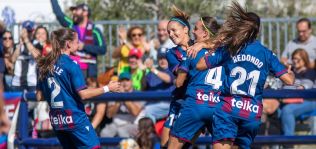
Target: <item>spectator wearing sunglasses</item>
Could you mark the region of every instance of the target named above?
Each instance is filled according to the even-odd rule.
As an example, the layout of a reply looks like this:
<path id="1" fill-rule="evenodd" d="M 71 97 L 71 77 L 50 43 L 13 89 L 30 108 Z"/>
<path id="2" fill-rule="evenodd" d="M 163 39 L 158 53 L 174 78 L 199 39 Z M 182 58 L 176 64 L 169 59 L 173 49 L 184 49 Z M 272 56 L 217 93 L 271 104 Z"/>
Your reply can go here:
<path id="1" fill-rule="evenodd" d="M 127 32 L 126 29 L 122 27 L 119 30 L 119 34 L 118 32 L 120 42 L 120 46 L 116 48 L 114 52 L 113 53 L 112 57 L 115 58 L 119 59 L 118 66 L 118 73 L 122 73 L 129 65 L 129 56 L 130 50 L 135 49 L 136 49 L 140 50 L 141 54 L 140 53 L 140 58 L 143 59 L 143 55 L 149 55 L 149 51 L 150 49 L 149 45 L 146 40 L 144 36 L 144 29 L 138 26 L 133 26 L 135 27 L 131 27 Z"/>
<path id="2" fill-rule="evenodd" d="M 11 84 L 13 76 L 14 64 L 11 59 L 15 48 L 14 44 L 13 39 L 12 33 L 9 31 L 5 31 L 2 37 L 3 52 L 4 58 L 5 69 L 4 72 L 4 79 L 5 77 L 4 87 L 5 91 L 10 91 L 11 89 Z"/>

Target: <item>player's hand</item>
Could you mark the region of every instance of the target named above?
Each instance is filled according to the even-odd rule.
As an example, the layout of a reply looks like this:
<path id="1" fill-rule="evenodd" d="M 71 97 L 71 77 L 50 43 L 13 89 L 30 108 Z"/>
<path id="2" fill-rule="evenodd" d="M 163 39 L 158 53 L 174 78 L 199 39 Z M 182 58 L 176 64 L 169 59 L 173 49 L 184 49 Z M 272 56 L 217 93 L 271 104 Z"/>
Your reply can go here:
<path id="1" fill-rule="evenodd" d="M 113 92 L 119 92 L 120 88 L 120 82 L 114 81 L 110 81 L 108 85 L 107 85 L 110 91 Z"/>
<path id="2" fill-rule="evenodd" d="M 187 50 L 187 56 L 190 57 L 195 58 L 196 57 L 198 52 L 203 48 L 203 44 L 201 43 L 195 43 L 194 45 L 190 46 Z"/>

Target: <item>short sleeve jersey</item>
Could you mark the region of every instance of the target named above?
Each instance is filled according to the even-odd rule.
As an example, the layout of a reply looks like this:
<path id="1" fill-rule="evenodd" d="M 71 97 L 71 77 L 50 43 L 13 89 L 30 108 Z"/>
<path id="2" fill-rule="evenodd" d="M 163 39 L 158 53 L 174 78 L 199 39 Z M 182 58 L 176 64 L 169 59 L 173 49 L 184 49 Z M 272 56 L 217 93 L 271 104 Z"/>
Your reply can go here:
<path id="1" fill-rule="evenodd" d="M 270 50 L 265 47 L 258 41 L 254 41 L 249 43 L 243 48 L 234 56 L 229 56 L 229 59 L 225 62 L 223 66 L 225 69 L 227 80 L 225 84 L 226 91 L 226 96 L 223 100 L 224 102 L 222 109 L 227 112 L 231 113 L 236 116 L 246 119 L 254 119 L 259 120 L 261 116 L 262 108 L 262 94 L 267 76 L 271 73 L 278 77 L 286 73 L 287 73 L 287 69 L 282 65 L 275 54 Z M 208 65 L 209 66 L 216 65 L 221 62 L 222 58 L 219 58 L 226 55 L 218 54 L 216 57 L 206 56 L 205 59 Z M 222 52 L 223 54 L 227 52 Z"/>
<path id="2" fill-rule="evenodd" d="M 166 55 L 166 56 L 168 63 L 169 70 L 175 75 L 179 67 L 181 62 L 186 56 L 186 51 L 181 48 L 183 47 L 179 46 L 177 46 L 167 50 Z M 189 81 L 185 81 L 183 86 L 179 88 L 176 88 L 172 93 L 174 97 L 174 98 L 179 99 L 183 99 L 187 88 L 188 82 Z"/>
<path id="3" fill-rule="evenodd" d="M 78 64 L 73 61 L 68 55 L 62 54 L 54 65 L 54 73 L 50 74 L 38 83 L 37 88 L 42 91 L 43 95 L 45 99 L 48 103 L 50 107 L 50 118 L 52 126 L 56 130 L 70 130 L 74 129 L 82 124 L 88 119 L 86 115 L 84 110 L 84 106 L 78 93 L 81 90 L 86 88 L 86 84 L 81 70 Z"/>
<path id="4" fill-rule="evenodd" d="M 189 57 L 185 60 L 181 62 L 179 69 L 188 73 L 189 82 L 188 85 L 186 93 L 186 97 L 188 97 L 192 99 L 196 99 L 196 103 L 209 103 L 209 105 L 214 106 L 219 102 L 219 95 L 222 93 L 224 80 L 226 78 L 225 74 L 224 69 L 220 66 L 205 70 L 201 71 L 197 70 L 196 67 L 197 64 L 202 57 L 210 53 L 205 49 L 201 49 L 203 50 L 200 50 L 195 58 L 191 58 Z M 214 52 L 213 55 L 215 54 Z"/>

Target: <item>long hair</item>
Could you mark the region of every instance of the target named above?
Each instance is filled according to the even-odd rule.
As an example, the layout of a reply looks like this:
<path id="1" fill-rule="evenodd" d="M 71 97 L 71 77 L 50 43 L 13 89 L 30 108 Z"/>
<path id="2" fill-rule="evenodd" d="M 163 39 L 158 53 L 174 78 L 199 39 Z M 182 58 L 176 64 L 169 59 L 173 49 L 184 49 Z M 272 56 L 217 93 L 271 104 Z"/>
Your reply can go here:
<path id="1" fill-rule="evenodd" d="M 211 37 L 215 36 L 217 33 L 220 27 L 220 26 L 216 20 L 215 18 L 208 16 L 203 16 L 205 17 L 201 17 L 201 20 L 203 25 L 203 29 L 209 32 L 210 36 Z"/>
<path id="2" fill-rule="evenodd" d="M 149 118 L 147 117 L 145 117 L 139 120 L 139 125 L 138 127 L 139 131 L 137 137 L 137 143 L 139 144 L 140 148 L 145 149 L 150 149 L 154 147 L 154 143 L 155 143 L 153 139 L 155 136 L 155 129 L 153 121 Z"/>
<path id="3" fill-rule="evenodd" d="M 42 25 L 38 26 L 35 30 L 33 37 L 34 40 L 36 37 L 36 35 L 39 29 L 44 29 L 46 33 L 47 34 L 45 34 L 47 39 L 46 43 L 50 44 L 49 35 L 49 33 L 46 27 Z"/>
<path id="4" fill-rule="evenodd" d="M 227 46 L 231 54 L 234 55 L 249 42 L 251 42 L 255 40 L 259 32 L 260 28 L 260 17 L 256 14 L 252 12 L 247 12 L 247 10 L 241 7 L 240 4 L 234 1 L 231 7 L 231 10 L 226 21 L 224 23 L 219 31 L 217 36 L 215 42 L 219 42 L 225 46 Z"/>
<path id="5" fill-rule="evenodd" d="M 308 53 L 307 54 L 306 50 L 299 48 L 297 49 L 293 52 L 291 56 L 292 56 L 292 60 L 294 57 L 294 56 L 298 54 L 302 59 L 305 64 L 305 67 L 309 68 L 310 67 L 310 63 Z"/>
<path id="6" fill-rule="evenodd" d="M 56 63 L 62 52 L 61 50 L 65 48 L 66 46 L 66 42 L 68 41 L 72 41 L 75 39 L 76 33 L 74 30 L 65 28 L 61 28 L 63 29 L 59 29 L 52 32 L 51 35 L 52 50 L 46 57 L 42 57 L 38 60 L 39 76 L 39 80 L 43 80 L 48 74 L 52 74 L 53 72 L 55 62 Z"/>

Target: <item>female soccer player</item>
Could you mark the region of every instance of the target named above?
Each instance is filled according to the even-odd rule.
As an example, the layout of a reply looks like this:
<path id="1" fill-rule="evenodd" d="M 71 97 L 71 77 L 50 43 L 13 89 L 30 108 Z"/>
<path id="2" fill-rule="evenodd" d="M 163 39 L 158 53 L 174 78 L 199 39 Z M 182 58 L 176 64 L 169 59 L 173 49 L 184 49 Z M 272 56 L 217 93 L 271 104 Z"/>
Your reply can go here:
<path id="1" fill-rule="evenodd" d="M 177 77 L 177 71 L 179 67 L 180 63 L 185 56 L 186 54 L 186 49 L 191 45 L 192 41 L 190 38 L 189 34 L 190 30 L 190 25 L 188 21 L 189 17 L 189 16 L 174 6 L 173 7 L 174 17 L 171 18 L 168 24 L 167 31 L 168 29 L 169 37 L 177 46 L 168 50 L 166 53 L 166 57 L 168 61 L 170 71 L 172 71 Z M 161 142 L 161 146 L 165 148 L 166 148 L 169 137 L 170 128 L 171 128 L 174 120 L 178 114 L 179 110 L 181 106 L 181 103 L 183 100 L 186 88 L 186 84 L 181 86 L 181 87 L 176 84 L 176 88 L 173 92 L 173 100 L 171 101 L 168 118 L 164 125 L 162 137 Z"/>
<path id="2" fill-rule="evenodd" d="M 187 78 L 189 83 L 185 94 L 185 99 L 182 105 L 178 116 L 171 131 L 171 135 L 170 142 L 168 148 L 177 149 L 181 149 L 184 143 L 184 142 L 193 143 L 195 139 L 200 135 L 200 131 L 206 127 L 211 133 L 211 126 L 213 113 L 215 109 L 215 105 L 219 102 L 219 95 L 222 89 L 222 83 L 225 78 L 225 74 L 222 70 L 222 67 L 216 67 L 211 69 L 200 71 L 196 70 L 196 65 L 201 57 L 208 53 L 206 49 L 202 49 L 197 53 L 197 57 L 193 58 L 187 57 L 180 63 L 180 67 L 178 69 L 178 75 L 176 80 L 177 84 L 182 84 Z M 210 17 L 202 17 L 196 24 L 193 33 L 197 42 L 203 42 L 210 39 L 214 37 L 218 30 L 219 26 L 214 18 Z"/>
<path id="3" fill-rule="evenodd" d="M 273 52 L 262 45 L 256 38 L 259 32 L 260 26 L 260 18 L 254 13 L 245 11 L 237 2 L 233 2 L 232 9 L 226 21 L 223 25 L 215 39 L 214 38 L 215 45 L 223 45 L 225 46 L 223 50 L 217 49 L 215 53 L 206 56 L 200 60 L 197 66 L 198 70 L 202 70 L 213 67 L 224 61 L 223 68 L 225 68 L 226 77 L 227 80 L 224 87 L 227 90 L 221 98 L 221 102 L 218 104 L 214 113 L 213 122 L 213 147 L 216 149 L 220 149 L 231 148 L 232 142 L 236 145 L 243 149 L 249 148 L 255 137 L 259 128 L 262 109 L 262 94 L 265 81 L 269 73 L 273 73 L 277 77 L 278 77 L 286 84 L 292 85 L 294 81 L 294 77 L 293 73 L 289 68 L 288 70 L 281 64 L 276 56 Z"/>
<path id="4" fill-rule="evenodd" d="M 115 82 L 111 82 L 106 86 L 99 88 L 92 88 L 86 89 L 86 86 L 83 75 L 77 63 L 70 59 L 69 54 L 76 51 L 78 48 L 78 35 L 73 29 L 60 29 L 59 30 L 53 31 L 51 35 L 52 43 L 52 51 L 47 56 L 40 59 L 38 63 L 39 73 L 39 81 L 37 87 L 37 99 L 42 100 L 46 99 L 50 107 L 50 120 L 58 139 L 64 148 L 100 148 L 99 140 L 84 110 L 84 106 L 81 100 L 85 100 L 102 94 L 111 91 L 117 91 L 119 88 L 119 83 Z"/>

